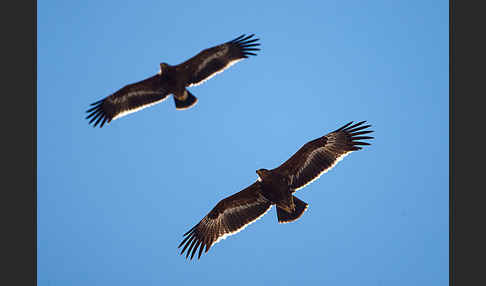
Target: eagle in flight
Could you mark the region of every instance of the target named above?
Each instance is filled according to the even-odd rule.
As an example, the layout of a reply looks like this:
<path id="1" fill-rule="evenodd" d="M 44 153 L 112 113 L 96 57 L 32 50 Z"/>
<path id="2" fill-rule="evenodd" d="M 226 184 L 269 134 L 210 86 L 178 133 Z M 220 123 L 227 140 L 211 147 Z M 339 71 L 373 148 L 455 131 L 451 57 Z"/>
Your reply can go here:
<path id="1" fill-rule="evenodd" d="M 277 218 L 279 223 L 288 223 L 299 219 L 307 208 L 308 204 L 294 196 L 293 193 L 309 184 L 331 169 L 345 156 L 354 151 L 362 149 L 359 145 L 371 145 L 368 143 L 357 140 L 373 139 L 373 137 L 363 135 L 374 131 L 364 130 L 372 125 L 361 125 L 367 121 L 363 121 L 355 124 L 351 122 L 328 134 L 307 143 L 300 148 L 296 153 L 280 166 L 272 170 L 262 169 L 257 170 L 258 178 L 256 182 L 239 192 L 222 200 L 194 227 L 184 234 L 184 238 L 177 248 L 183 247 L 181 255 L 187 250 L 186 256 L 193 258 L 198 249 L 198 260 L 205 247 L 205 253 L 214 244 L 230 235 L 237 233 L 261 217 L 270 209 L 272 205 L 276 205 Z"/>
<path id="2" fill-rule="evenodd" d="M 160 71 L 155 75 L 141 81 L 125 86 L 109 96 L 90 105 L 94 106 L 87 111 L 88 115 L 85 119 L 90 119 L 89 123 L 95 127 L 100 123 L 100 128 L 106 123 L 125 115 L 164 101 L 171 93 L 174 98 L 176 109 L 181 110 L 190 108 L 196 104 L 197 98 L 185 88 L 200 84 L 234 64 L 250 55 L 255 55 L 259 48 L 258 38 L 253 38 L 254 34 L 248 35 L 244 34 L 228 42 L 204 50 L 195 56 L 180 64 L 173 66 L 166 63 L 160 63 Z"/>

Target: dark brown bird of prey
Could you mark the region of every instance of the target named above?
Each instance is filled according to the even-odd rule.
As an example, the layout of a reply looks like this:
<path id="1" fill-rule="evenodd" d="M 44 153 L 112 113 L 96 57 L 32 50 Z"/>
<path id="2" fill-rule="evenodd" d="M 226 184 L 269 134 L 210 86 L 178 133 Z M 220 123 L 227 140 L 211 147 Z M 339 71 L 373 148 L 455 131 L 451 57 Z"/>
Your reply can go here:
<path id="1" fill-rule="evenodd" d="M 95 127 L 100 123 L 100 128 L 106 123 L 125 115 L 164 101 L 171 93 L 174 98 L 176 109 L 181 110 L 190 108 L 196 104 L 197 98 L 185 88 L 200 84 L 226 69 L 241 60 L 246 58 L 250 55 L 256 55 L 254 52 L 259 50 L 258 38 L 253 38 L 254 34 L 248 36 L 242 35 L 229 42 L 204 50 L 195 56 L 184 62 L 178 65 L 173 66 L 166 63 L 160 63 L 160 69 L 159 73 L 142 81 L 131 84 L 124 87 L 104 99 L 91 104 L 93 107 L 86 111 L 89 113 L 86 119 L 90 119 L 89 123 Z"/>
<path id="2" fill-rule="evenodd" d="M 226 237 L 237 233 L 261 217 L 270 209 L 272 205 L 276 205 L 278 223 L 288 223 L 299 219 L 307 208 L 308 204 L 294 196 L 294 192 L 304 187 L 332 168 L 344 157 L 354 151 L 362 149 L 359 145 L 371 145 L 357 140 L 373 139 L 373 137 L 363 135 L 374 131 L 364 130 L 372 125 L 361 125 L 367 121 L 363 121 L 355 124 L 351 122 L 336 130 L 324 136 L 309 142 L 304 145 L 290 158 L 280 166 L 272 170 L 262 169 L 257 170 L 258 178 L 256 182 L 239 192 L 220 201 L 200 222 L 187 232 L 179 247 L 183 247 L 181 254 L 187 250 L 186 257 L 193 257 L 199 248 L 198 257 L 199 260 L 204 248 L 206 253 L 211 246 Z"/>

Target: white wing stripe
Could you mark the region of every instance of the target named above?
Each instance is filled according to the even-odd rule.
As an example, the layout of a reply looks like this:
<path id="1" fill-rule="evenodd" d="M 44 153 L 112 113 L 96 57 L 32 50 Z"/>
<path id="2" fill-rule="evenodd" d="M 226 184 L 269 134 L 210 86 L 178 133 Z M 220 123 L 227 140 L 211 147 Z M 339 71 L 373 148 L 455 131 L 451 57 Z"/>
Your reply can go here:
<path id="1" fill-rule="evenodd" d="M 331 169 L 340 161 L 346 156 L 353 151 L 349 151 L 345 153 L 344 153 L 336 158 L 336 160 L 327 168 L 326 168 L 318 174 L 312 179 L 308 182 L 302 186 L 295 189 L 294 190 L 296 191 L 302 188 L 303 188 L 316 180 L 323 174 L 327 172 Z M 292 177 L 291 180 L 292 182 L 294 179 L 294 177 Z M 307 164 L 307 161 L 306 162 Z"/>
<path id="2" fill-rule="evenodd" d="M 165 97 L 157 101 L 150 103 L 137 107 L 130 109 L 122 111 L 116 115 L 114 116 L 112 120 L 119 118 L 146 108 L 157 104 L 162 102 L 168 98 L 169 96 L 170 95 L 166 95 Z M 154 93 L 147 92 L 145 93 L 138 93 L 137 95 L 153 94 Z"/>
<path id="3" fill-rule="evenodd" d="M 205 82 L 213 77 L 218 74 L 224 71 L 241 60 L 243 59 L 238 59 L 236 60 L 230 61 L 227 65 L 220 70 L 215 72 L 214 73 L 210 75 L 206 78 L 198 82 L 188 85 L 188 87 L 195 86 L 199 85 Z"/>
<path id="4" fill-rule="evenodd" d="M 229 236 L 234 235 L 241 231 L 251 224 L 258 220 L 262 217 L 270 210 L 272 205 L 270 204 L 268 208 L 259 216 L 253 220 L 245 224 L 239 228 L 234 231 L 228 232 L 219 237 L 218 238 L 213 244 L 213 245 L 219 242 L 220 240 L 225 239 Z M 247 208 L 247 206 L 238 206 L 237 208 L 230 210 L 233 211 L 236 209 L 243 208 Z M 218 218 L 226 213 L 226 209 Z"/>

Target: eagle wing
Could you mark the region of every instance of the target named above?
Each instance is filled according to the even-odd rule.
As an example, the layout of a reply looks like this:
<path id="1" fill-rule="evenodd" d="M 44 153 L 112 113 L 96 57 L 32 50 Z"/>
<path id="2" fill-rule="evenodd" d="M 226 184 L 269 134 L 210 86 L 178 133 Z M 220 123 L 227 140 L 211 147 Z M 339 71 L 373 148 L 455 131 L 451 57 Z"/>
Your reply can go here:
<path id="1" fill-rule="evenodd" d="M 93 107 L 86 111 L 88 115 L 85 119 L 90 119 L 89 124 L 94 122 L 93 126 L 96 127 L 100 122 L 100 129 L 107 121 L 108 123 L 117 118 L 161 102 L 166 99 L 169 94 L 158 74 L 151 77 L 146 79 L 126 86 L 109 96 L 101 100 L 91 104 Z"/>
<path id="2" fill-rule="evenodd" d="M 252 38 L 254 34 L 247 36 L 243 34 L 233 40 L 217 46 L 203 50 L 198 54 L 180 65 L 178 65 L 178 69 L 182 72 L 190 73 L 187 75 L 188 81 L 185 86 L 198 85 L 209 79 L 215 75 L 222 72 L 227 68 L 250 55 L 257 55 L 253 52 L 261 50 L 255 47 L 261 45 L 256 42 L 260 39 L 256 38 Z"/>
<path id="3" fill-rule="evenodd" d="M 181 256 L 187 248 L 186 259 L 190 254 L 192 259 L 199 247 L 198 259 L 199 259 L 205 246 L 205 253 L 209 250 L 211 246 L 230 235 L 235 234 L 264 215 L 271 208 L 271 202 L 261 195 L 259 181 L 241 191 L 220 201 L 197 225 L 184 234 L 185 237 L 178 247 L 184 246 L 181 252 Z"/>
<path id="4" fill-rule="evenodd" d="M 356 140 L 373 139 L 373 137 L 367 136 L 359 136 L 361 135 L 373 132 L 369 130 L 360 131 L 372 125 L 361 125 L 367 121 L 363 121 L 352 125 L 351 122 L 336 130 L 324 136 L 309 142 L 302 146 L 294 155 L 281 165 L 273 170 L 287 176 L 291 187 L 295 191 L 306 186 L 334 167 L 340 160 L 351 152 L 362 149 L 359 145 L 370 145 L 369 143 Z"/>

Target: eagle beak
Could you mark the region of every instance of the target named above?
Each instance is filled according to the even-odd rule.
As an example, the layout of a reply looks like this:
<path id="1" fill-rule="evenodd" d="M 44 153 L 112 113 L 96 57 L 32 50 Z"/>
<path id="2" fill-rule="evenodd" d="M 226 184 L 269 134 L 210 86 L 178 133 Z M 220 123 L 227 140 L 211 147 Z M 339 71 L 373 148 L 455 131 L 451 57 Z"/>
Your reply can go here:
<path id="1" fill-rule="evenodd" d="M 256 170 L 256 172 L 260 178 L 263 178 L 263 172 L 262 174 L 261 170 Z"/>

